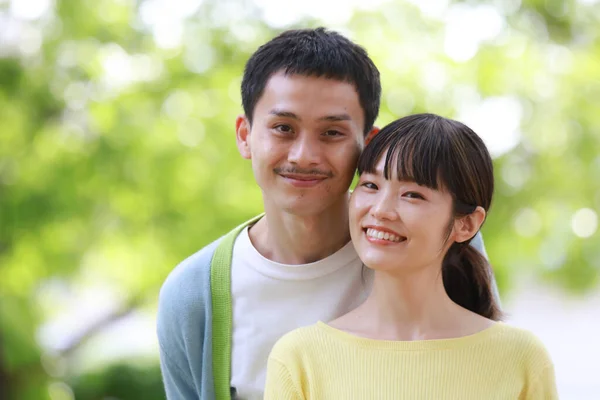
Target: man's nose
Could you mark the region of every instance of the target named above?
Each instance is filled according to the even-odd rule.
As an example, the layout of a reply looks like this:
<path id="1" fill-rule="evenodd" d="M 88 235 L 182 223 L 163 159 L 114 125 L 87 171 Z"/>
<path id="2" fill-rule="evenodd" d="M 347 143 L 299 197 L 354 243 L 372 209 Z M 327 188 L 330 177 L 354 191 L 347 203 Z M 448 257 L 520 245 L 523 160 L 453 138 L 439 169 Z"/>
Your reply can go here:
<path id="1" fill-rule="evenodd" d="M 296 138 L 289 149 L 288 158 L 289 162 L 300 167 L 308 167 L 318 165 L 321 160 L 321 145 L 318 140 L 313 138 L 308 135 L 303 133 Z"/>

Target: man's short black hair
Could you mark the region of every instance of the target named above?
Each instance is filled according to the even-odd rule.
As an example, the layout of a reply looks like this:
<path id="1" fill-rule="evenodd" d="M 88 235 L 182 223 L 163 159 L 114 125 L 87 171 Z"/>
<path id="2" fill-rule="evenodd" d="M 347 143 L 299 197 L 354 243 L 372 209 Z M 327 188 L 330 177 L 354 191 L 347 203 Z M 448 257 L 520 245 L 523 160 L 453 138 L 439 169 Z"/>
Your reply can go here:
<path id="1" fill-rule="evenodd" d="M 371 130 L 379 111 L 381 92 L 380 73 L 368 55 L 365 49 L 336 32 L 321 27 L 316 29 L 287 30 L 260 47 L 250 58 L 245 67 L 241 88 L 242 101 L 245 114 L 251 123 L 256 105 L 263 92 L 268 81 L 275 73 L 282 71 L 286 74 L 322 77 L 347 82 L 355 86 L 365 118 L 364 135 Z"/>

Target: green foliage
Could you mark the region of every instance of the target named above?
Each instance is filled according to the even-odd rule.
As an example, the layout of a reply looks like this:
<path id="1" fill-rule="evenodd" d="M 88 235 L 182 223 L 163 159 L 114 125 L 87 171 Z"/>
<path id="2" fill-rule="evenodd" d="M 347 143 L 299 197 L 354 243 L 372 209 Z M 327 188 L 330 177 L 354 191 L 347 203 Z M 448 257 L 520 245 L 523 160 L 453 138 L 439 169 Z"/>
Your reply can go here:
<path id="1" fill-rule="evenodd" d="M 77 1 L 61 0 L 41 18 L 30 20 L 12 18 L 6 2 L 0 2 L 0 21 L 19 21 L 17 40 L 0 42 L 0 397 L 14 399 L 71 398 L 62 378 L 71 386 L 76 399 L 144 399 L 163 398 L 158 367 L 145 368 L 118 364 L 90 374 L 69 370 L 66 376 L 51 378 L 47 359 L 64 359 L 39 346 L 39 328 L 60 311 L 44 289 L 49 281 L 64 281 L 67 285 L 106 284 L 124 296 L 119 314 L 133 307 L 155 307 L 159 287 L 171 269 L 182 259 L 261 210 L 261 198 L 248 162 L 240 158 L 234 143 L 234 119 L 241 110 L 239 89 L 244 63 L 253 50 L 278 32 L 263 21 L 259 10 L 245 1 L 205 2 L 181 21 L 183 39 L 180 44 L 157 46 L 152 27 L 141 20 L 152 2 L 127 0 Z M 574 1 L 529 1 L 517 2 L 495 1 L 504 24 L 500 34 L 481 41 L 473 58 L 457 59 L 444 52 L 444 39 L 448 34 L 444 21 L 402 1 L 389 4 L 382 10 L 357 12 L 343 28 L 368 49 L 382 73 L 384 96 L 378 126 L 409 113 L 428 111 L 459 118 L 467 106 L 477 107 L 492 98 L 510 105 L 493 119 L 501 122 L 520 114 L 517 125 L 521 134 L 514 146 L 496 154 L 497 193 L 483 233 L 503 294 L 525 273 L 580 294 L 598 286 L 600 258 L 599 233 L 577 236 L 571 227 L 574 213 L 583 208 L 600 210 L 600 114 L 596 109 L 600 99 L 600 12 L 593 5 Z M 491 7 L 488 2 L 455 2 L 465 7 Z M 320 26 L 319 20 L 306 20 L 294 26 Z"/>
<path id="2" fill-rule="evenodd" d="M 93 372 L 84 374 L 73 379 L 70 383 L 75 399 L 80 400 L 100 400 L 104 398 L 125 399 L 134 399 L 161 400 L 165 398 L 160 369 L 158 365 L 148 366 L 137 366 L 129 364 L 116 364 L 101 371 Z"/>

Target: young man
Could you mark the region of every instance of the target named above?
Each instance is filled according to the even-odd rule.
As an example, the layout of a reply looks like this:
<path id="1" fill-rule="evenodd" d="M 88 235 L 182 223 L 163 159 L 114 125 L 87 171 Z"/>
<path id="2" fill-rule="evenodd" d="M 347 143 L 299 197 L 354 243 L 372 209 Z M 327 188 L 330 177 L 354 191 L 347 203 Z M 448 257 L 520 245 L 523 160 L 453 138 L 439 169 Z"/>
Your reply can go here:
<path id="1" fill-rule="evenodd" d="M 378 113 L 381 93 L 379 73 L 364 49 L 338 34 L 320 28 L 315 30 L 295 30 L 285 32 L 259 48 L 246 65 L 242 85 L 243 115 L 236 119 L 236 139 L 241 156 L 251 160 L 256 181 L 262 190 L 265 214 L 243 224 L 182 262 L 170 275 L 161 290 L 158 317 L 158 333 L 164 382 L 168 399 L 262 399 L 268 354 L 277 339 L 294 328 L 335 318 L 356 307 L 365 299 L 371 280 L 371 272 L 364 268 L 350 241 L 348 226 L 348 191 L 355 171 L 357 159 L 367 137 L 378 132 L 373 126 Z"/>

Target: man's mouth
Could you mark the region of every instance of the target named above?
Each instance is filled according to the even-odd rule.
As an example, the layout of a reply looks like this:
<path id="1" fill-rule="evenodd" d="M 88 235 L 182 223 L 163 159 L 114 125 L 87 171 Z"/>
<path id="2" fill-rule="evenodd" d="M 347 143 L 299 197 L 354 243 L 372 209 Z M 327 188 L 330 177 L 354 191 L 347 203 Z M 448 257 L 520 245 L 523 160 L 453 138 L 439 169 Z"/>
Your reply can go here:
<path id="1" fill-rule="evenodd" d="M 279 175 L 289 183 L 295 187 L 302 188 L 308 188 L 313 187 L 319 184 L 328 178 L 328 175 L 318 174 L 310 174 L 288 173 L 280 173 Z"/>
<path id="2" fill-rule="evenodd" d="M 309 174 L 311 175 L 305 174 L 292 174 L 285 173 L 280 175 L 285 178 L 290 179 L 301 181 L 309 181 L 322 180 L 326 179 L 326 176 L 317 175 Z"/>

